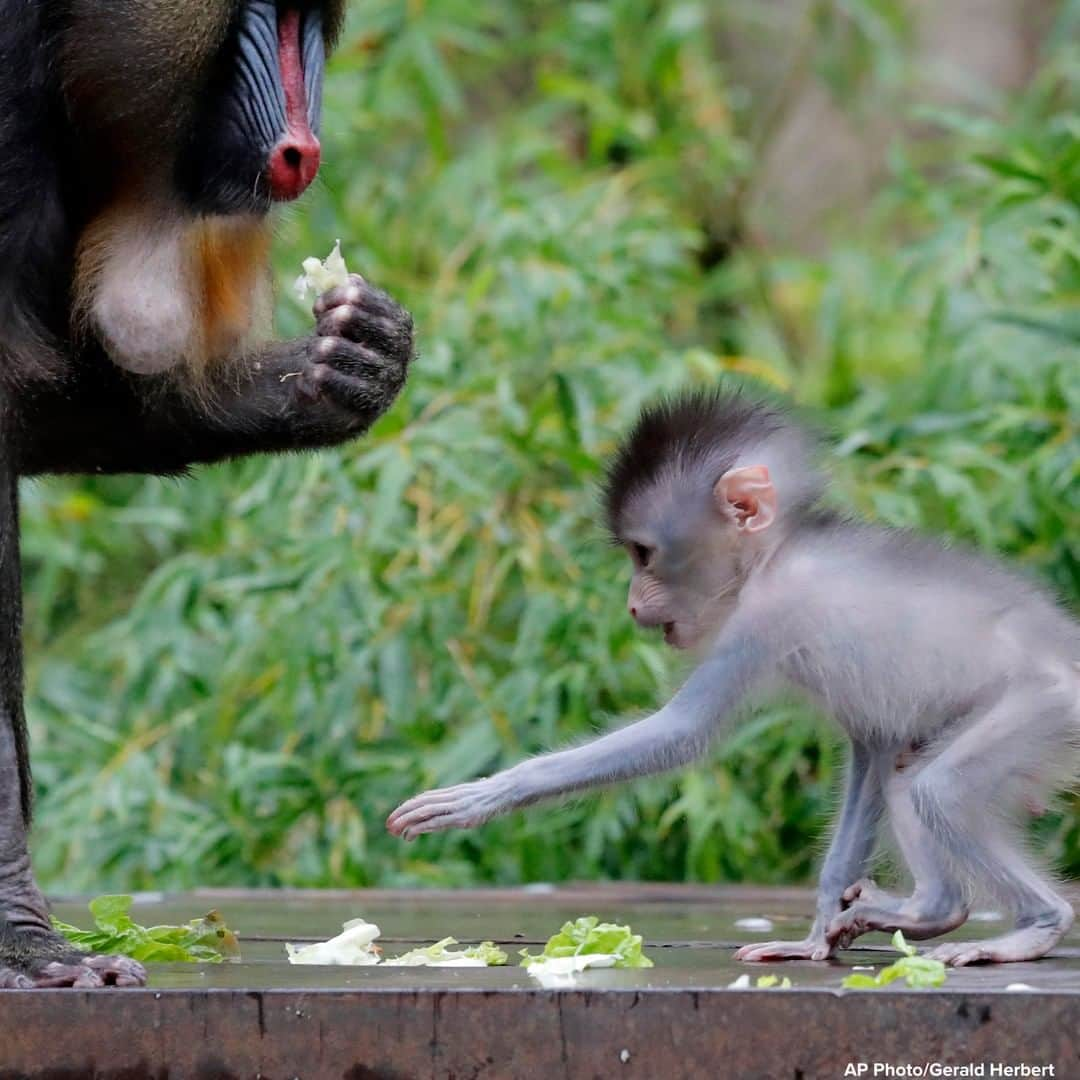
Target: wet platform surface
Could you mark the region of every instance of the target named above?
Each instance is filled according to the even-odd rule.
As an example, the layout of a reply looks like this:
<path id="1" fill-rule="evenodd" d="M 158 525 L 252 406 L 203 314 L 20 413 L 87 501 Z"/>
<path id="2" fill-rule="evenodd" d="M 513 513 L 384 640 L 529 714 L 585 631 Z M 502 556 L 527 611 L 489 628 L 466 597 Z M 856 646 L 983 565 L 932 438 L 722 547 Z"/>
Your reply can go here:
<path id="1" fill-rule="evenodd" d="M 952 969 L 942 989 L 911 991 L 899 984 L 882 991 L 844 991 L 840 983 L 853 965 L 884 965 L 896 958 L 885 935 L 871 935 L 833 962 L 742 965 L 732 959 L 733 948 L 747 941 L 802 937 L 808 928 L 813 895 L 803 890 L 617 885 L 480 891 L 270 893 L 202 891 L 174 897 L 139 897 L 132 914 L 140 923 L 182 922 L 216 907 L 241 938 L 243 961 L 213 965 L 153 965 L 147 990 L 8 992 L 1 997 L 0 1076 L 305 1077 L 399 1080 L 409 1077 L 842 1077 L 849 1064 L 901 1066 L 914 1063 L 928 1077 L 938 1065 L 984 1064 L 982 1075 L 1040 1075 L 991 1071 L 990 1066 L 1054 1066 L 1053 1076 L 1080 1078 L 1080 933 L 1074 931 L 1052 956 L 1036 963 Z M 564 921 L 586 914 L 633 925 L 656 967 L 635 971 L 589 971 L 569 990 L 543 990 L 516 964 L 518 948 L 541 945 Z M 491 938 L 507 950 L 511 967 L 478 969 L 292 966 L 286 962 L 284 942 L 323 941 L 356 916 L 379 924 L 384 955 L 392 956 L 449 935 L 467 943 Z M 742 973 L 790 976 L 793 990 L 735 991 L 728 986 Z M 1006 927 L 987 910 L 952 935 L 959 938 L 989 937 Z M 89 926 L 84 902 L 56 902 L 58 918 Z M 772 931 L 744 929 L 738 921 L 768 918 Z M 1007 991 L 1013 983 L 1026 983 L 1034 992 Z"/>

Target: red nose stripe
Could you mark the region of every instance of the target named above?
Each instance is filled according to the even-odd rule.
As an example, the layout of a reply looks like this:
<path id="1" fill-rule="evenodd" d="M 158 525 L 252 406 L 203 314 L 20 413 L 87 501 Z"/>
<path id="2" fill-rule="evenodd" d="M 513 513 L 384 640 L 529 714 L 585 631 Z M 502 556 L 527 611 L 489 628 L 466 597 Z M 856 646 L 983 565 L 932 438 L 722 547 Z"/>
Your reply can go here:
<path id="1" fill-rule="evenodd" d="M 310 184 L 318 170 L 321 151 L 320 145 L 308 122 L 306 97 L 300 47 L 300 18 L 298 10 L 288 10 L 281 15 L 278 22 L 279 66 L 286 107 L 286 132 L 271 152 L 268 164 L 268 180 L 272 197 L 276 200 L 289 200 L 298 197 Z"/>

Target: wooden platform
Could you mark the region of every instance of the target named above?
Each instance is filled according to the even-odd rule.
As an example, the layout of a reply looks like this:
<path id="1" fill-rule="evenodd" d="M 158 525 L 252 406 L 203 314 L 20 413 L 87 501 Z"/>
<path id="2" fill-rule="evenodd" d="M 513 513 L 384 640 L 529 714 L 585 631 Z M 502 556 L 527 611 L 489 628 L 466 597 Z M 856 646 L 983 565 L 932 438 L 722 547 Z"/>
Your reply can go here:
<path id="1" fill-rule="evenodd" d="M 464 892 L 205 892 L 139 899 L 134 915 L 143 923 L 184 921 L 216 906 L 242 937 L 244 959 L 229 965 L 154 965 L 149 988 L 140 990 L 7 992 L 0 995 L 0 1080 L 17 1077 L 300 1078 L 333 1077 L 351 1080 L 411 1080 L 415 1078 L 770 1078 L 950 1075 L 934 1069 L 946 1064 L 983 1066 L 971 1075 L 1080 1077 L 1080 935 L 1074 934 L 1052 957 L 1037 963 L 956 970 L 942 990 L 843 991 L 840 981 L 852 964 L 884 964 L 895 958 L 881 934 L 833 962 L 747 966 L 732 961 L 732 948 L 745 941 L 804 935 L 812 905 L 809 892 L 650 885 Z M 632 924 L 657 965 L 649 971 L 589 971 L 575 990 L 542 991 L 521 969 L 323 968 L 288 966 L 282 942 L 329 938 L 350 918 L 362 916 L 379 924 L 388 956 L 450 934 L 465 942 L 493 938 L 510 951 L 545 940 L 564 920 L 586 914 Z M 737 991 L 727 986 L 746 970 L 787 974 L 796 986 L 790 991 Z M 57 916 L 84 925 L 88 919 L 81 901 L 56 903 Z M 1001 927 L 983 913 L 957 936 L 987 936 Z M 735 926 L 742 917 L 768 917 L 776 928 L 765 935 Z M 1015 981 L 1031 984 L 1036 992 L 1006 991 Z"/>

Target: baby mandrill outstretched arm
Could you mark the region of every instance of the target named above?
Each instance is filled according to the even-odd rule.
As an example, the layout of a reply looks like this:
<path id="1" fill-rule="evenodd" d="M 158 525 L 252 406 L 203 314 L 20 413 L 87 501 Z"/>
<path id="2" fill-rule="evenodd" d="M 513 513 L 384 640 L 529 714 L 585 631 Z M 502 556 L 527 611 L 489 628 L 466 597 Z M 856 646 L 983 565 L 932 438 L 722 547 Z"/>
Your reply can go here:
<path id="1" fill-rule="evenodd" d="M 485 779 L 423 793 L 400 805 L 387 820 L 388 831 L 409 840 L 425 833 L 477 826 L 499 815 L 542 800 L 676 768 L 699 758 L 725 725 L 766 664 L 767 648 L 749 635 L 733 635 L 722 642 L 694 672 L 670 702 L 656 713 L 580 746 L 535 757 Z"/>

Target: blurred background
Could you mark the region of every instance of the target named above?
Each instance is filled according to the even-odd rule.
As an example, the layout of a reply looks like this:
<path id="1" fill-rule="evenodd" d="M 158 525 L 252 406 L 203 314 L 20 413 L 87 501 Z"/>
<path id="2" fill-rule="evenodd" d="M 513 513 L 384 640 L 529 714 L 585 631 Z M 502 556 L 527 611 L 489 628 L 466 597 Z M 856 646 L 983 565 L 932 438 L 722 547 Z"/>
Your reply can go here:
<path id="1" fill-rule="evenodd" d="M 515 2 L 359 0 L 329 76 L 320 186 L 282 219 L 276 253 L 281 334 L 305 333 L 312 320 L 288 289 L 305 255 L 324 255 L 339 236 L 350 266 L 389 290 L 416 314 L 420 354 L 404 396 L 367 438 L 337 453 L 233 463 L 183 482 L 136 479 L 36 482 L 25 487 L 29 688 L 38 795 L 37 873 L 51 890 L 158 889 L 197 885 L 454 885 L 590 878 L 794 882 L 811 875 L 838 786 L 843 751 L 829 727 L 799 702 L 759 707 L 700 768 L 406 846 L 384 834 L 384 815 L 412 792 L 477 776 L 661 702 L 682 674 L 656 637 L 635 630 L 624 610 L 627 566 L 600 531 L 595 486 L 603 459 L 645 399 L 664 389 L 731 378 L 792 397 L 834 437 L 835 502 L 883 522 L 937 532 L 1009 558 L 1080 608 L 1080 9 L 1077 0 L 858 0 Z M 1080 874 L 1080 799 L 1070 798 L 1036 827 L 1062 869 Z"/>

